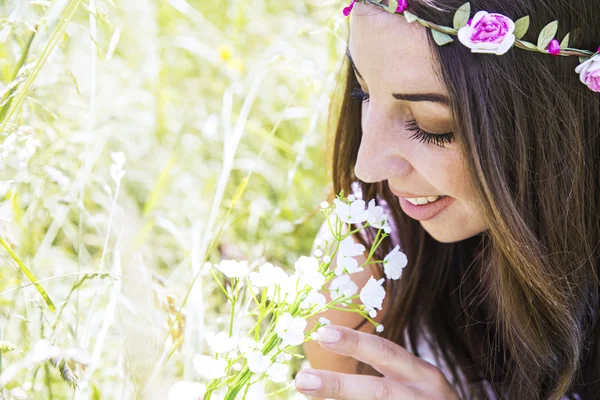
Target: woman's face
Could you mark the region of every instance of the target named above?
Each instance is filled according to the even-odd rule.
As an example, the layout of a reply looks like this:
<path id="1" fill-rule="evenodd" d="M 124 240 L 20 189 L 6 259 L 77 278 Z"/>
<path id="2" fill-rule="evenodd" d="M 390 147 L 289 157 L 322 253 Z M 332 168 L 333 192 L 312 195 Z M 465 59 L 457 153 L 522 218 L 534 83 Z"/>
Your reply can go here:
<path id="1" fill-rule="evenodd" d="M 364 3 L 356 3 L 351 18 L 349 53 L 360 88 L 353 94 L 364 99 L 362 106 L 362 138 L 355 170 L 356 177 L 365 182 L 377 182 L 387 180 L 390 188 L 396 195 L 404 211 L 411 217 L 418 220 L 431 236 L 441 242 L 456 242 L 473 236 L 487 229 L 471 183 L 468 176 L 465 160 L 451 133 L 452 114 L 447 90 L 435 74 L 439 64 L 431 57 L 426 28 L 416 23 L 410 24 L 403 17 Z M 420 130 L 435 135 L 425 137 Z M 435 196 L 445 196 L 436 200 Z"/>

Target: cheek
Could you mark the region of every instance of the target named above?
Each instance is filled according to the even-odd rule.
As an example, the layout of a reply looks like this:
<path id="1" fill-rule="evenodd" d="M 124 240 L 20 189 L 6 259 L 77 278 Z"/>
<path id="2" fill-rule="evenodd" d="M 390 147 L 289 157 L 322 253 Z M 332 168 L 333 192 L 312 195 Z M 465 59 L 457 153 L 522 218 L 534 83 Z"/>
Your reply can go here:
<path id="1" fill-rule="evenodd" d="M 431 186 L 435 188 L 442 194 L 453 197 L 460 201 L 470 192 L 470 181 L 464 160 L 458 149 L 448 147 L 446 148 L 435 148 L 431 145 L 432 149 L 428 151 L 427 155 L 423 154 L 420 158 L 421 170 L 421 175 L 425 177 Z"/>

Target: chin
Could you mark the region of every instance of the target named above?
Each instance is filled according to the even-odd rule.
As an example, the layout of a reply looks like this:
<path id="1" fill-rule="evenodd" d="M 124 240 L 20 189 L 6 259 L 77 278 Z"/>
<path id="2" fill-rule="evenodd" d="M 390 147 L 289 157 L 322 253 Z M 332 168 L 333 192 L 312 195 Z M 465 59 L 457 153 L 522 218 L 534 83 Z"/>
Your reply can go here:
<path id="1" fill-rule="evenodd" d="M 422 221 L 421 224 L 424 229 L 437 241 L 443 243 L 452 243 L 461 241 L 470 238 L 479 234 L 487 229 L 485 226 L 464 228 L 464 225 L 456 224 L 447 224 L 442 227 L 428 221 Z"/>

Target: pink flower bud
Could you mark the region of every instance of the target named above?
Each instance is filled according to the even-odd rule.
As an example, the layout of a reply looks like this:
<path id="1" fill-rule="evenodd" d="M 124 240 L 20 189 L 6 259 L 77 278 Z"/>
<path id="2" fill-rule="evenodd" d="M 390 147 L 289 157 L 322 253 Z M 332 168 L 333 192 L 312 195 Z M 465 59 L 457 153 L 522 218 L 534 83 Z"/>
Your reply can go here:
<path id="1" fill-rule="evenodd" d="M 555 55 L 559 55 L 561 48 L 560 50 L 560 45 L 558 41 L 555 39 L 553 39 L 549 44 L 547 48 L 547 50 L 550 54 Z"/>
<path id="2" fill-rule="evenodd" d="M 395 12 L 398 13 L 402 13 L 408 6 L 407 0 L 399 0 L 399 2 L 397 8 Z"/>
<path id="3" fill-rule="evenodd" d="M 351 4 L 343 9 L 343 15 L 347 17 L 351 12 L 356 1 L 357 0 L 352 0 Z"/>

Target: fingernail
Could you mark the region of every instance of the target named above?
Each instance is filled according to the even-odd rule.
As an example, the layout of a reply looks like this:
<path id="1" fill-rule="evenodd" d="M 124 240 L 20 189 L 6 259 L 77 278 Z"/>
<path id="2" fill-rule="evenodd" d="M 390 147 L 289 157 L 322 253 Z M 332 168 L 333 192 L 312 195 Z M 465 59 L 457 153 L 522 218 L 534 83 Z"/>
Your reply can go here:
<path id="1" fill-rule="evenodd" d="M 334 329 L 325 327 L 321 327 L 318 331 L 318 340 L 325 343 L 330 344 L 336 343 L 340 340 L 341 336 L 340 332 Z"/>
<path id="2" fill-rule="evenodd" d="M 312 390 L 317 389 L 321 387 L 322 381 L 320 377 L 306 372 L 300 371 L 295 378 L 295 386 L 300 389 L 308 390 Z"/>

